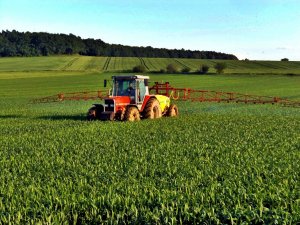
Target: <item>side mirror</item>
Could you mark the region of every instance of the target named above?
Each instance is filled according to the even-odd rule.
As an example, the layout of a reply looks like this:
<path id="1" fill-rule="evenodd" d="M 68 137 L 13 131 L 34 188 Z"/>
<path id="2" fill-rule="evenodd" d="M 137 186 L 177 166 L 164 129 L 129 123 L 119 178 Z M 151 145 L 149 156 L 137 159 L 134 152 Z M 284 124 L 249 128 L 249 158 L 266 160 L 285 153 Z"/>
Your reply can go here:
<path id="1" fill-rule="evenodd" d="M 105 78 L 104 83 L 104 87 L 107 87 L 107 80 Z"/>

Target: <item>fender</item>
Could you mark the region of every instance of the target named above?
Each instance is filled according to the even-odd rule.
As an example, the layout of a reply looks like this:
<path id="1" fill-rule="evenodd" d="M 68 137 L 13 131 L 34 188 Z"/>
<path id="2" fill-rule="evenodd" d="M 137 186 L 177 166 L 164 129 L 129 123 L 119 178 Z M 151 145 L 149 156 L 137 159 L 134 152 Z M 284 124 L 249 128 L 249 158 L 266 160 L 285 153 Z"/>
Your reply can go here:
<path id="1" fill-rule="evenodd" d="M 157 99 L 160 105 L 162 112 L 165 112 L 170 105 L 170 98 L 166 96 L 162 95 L 147 95 L 146 97 L 145 95 L 144 101 L 141 108 L 140 112 L 142 112 L 148 101 L 152 98 L 153 98 Z"/>
<path id="2" fill-rule="evenodd" d="M 99 110 L 102 112 L 104 111 L 104 105 L 102 104 L 91 104 L 94 106 Z"/>
<path id="3" fill-rule="evenodd" d="M 144 98 L 144 100 L 141 108 L 140 111 L 141 113 L 143 111 L 147 103 L 150 99 L 151 98 L 155 98 L 155 95 L 146 95 Z"/>

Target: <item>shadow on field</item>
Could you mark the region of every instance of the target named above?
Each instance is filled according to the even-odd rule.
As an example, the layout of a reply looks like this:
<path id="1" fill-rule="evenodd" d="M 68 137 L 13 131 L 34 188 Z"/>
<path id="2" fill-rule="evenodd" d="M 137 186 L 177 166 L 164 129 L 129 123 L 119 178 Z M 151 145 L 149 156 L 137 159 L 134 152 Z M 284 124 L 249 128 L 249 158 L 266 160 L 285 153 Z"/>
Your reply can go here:
<path id="1" fill-rule="evenodd" d="M 38 117 L 39 119 L 50 120 L 66 120 L 81 121 L 85 121 L 86 119 L 87 118 L 81 115 L 50 115 L 48 116 L 44 116 Z"/>
<path id="2" fill-rule="evenodd" d="M 15 114 L 11 115 L 0 115 L 0 119 L 11 119 L 20 118 L 23 116 L 17 115 L 13 115 Z"/>

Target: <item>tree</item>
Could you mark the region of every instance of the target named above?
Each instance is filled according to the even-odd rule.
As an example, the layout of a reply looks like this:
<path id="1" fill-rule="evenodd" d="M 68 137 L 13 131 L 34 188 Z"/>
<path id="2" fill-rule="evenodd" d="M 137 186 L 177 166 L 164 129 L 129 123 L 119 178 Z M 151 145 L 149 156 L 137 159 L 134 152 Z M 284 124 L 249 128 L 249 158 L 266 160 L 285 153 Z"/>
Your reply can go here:
<path id="1" fill-rule="evenodd" d="M 285 58 L 281 59 L 281 61 L 289 61 L 289 59 L 288 58 Z"/>
<path id="2" fill-rule="evenodd" d="M 42 46 L 40 50 L 41 54 L 44 56 L 48 56 L 49 54 L 49 52 L 47 46 Z"/>
<path id="3" fill-rule="evenodd" d="M 166 73 L 166 70 L 164 69 L 160 69 L 160 71 L 158 72 L 162 73 Z"/>
<path id="4" fill-rule="evenodd" d="M 174 64 L 169 64 L 166 69 L 167 73 L 177 73 L 178 71 L 178 67 Z"/>
<path id="5" fill-rule="evenodd" d="M 206 74 L 208 72 L 209 68 L 209 66 L 205 64 L 204 64 L 200 66 L 200 68 L 199 72 L 202 74 Z"/>
<path id="6" fill-rule="evenodd" d="M 65 54 L 69 54 L 69 55 L 73 53 L 73 49 L 69 47 L 67 47 L 65 51 Z"/>
<path id="7" fill-rule="evenodd" d="M 184 73 L 189 73 L 191 69 L 189 67 L 185 67 L 183 68 L 182 68 L 181 72 Z"/>
<path id="8" fill-rule="evenodd" d="M 226 63 L 222 62 L 218 62 L 220 63 L 216 63 L 214 67 L 215 68 L 217 73 L 219 74 L 224 73 L 224 71 L 227 67 Z"/>
<path id="9" fill-rule="evenodd" d="M 143 73 L 147 70 L 146 69 L 144 65 L 138 65 L 134 67 L 133 67 L 132 71 L 135 73 Z"/>

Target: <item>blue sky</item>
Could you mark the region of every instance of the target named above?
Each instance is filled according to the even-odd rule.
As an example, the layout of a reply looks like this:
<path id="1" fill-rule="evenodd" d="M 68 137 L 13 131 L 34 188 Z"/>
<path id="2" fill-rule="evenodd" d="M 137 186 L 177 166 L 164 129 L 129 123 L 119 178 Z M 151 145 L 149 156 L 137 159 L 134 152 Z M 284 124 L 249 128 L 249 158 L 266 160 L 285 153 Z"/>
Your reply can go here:
<path id="1" fill-rule="evenodd" d="M 0 30 L 10 30 L 44 32 L 73 34 L 85 38 L 101 39 L 105 42 L 135 46 L 148 46 L 170 48 L 200 50 L 210 50 L 234 54 L 241 59 L 246 58 L 260 60 L 279 60 L 286 57 L 292 60 L 300 60 L 300 0 L 208 0 L 204 1 L 198 0 L 123 0 L 7 0 L 0 0 Z"/>

